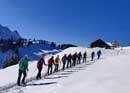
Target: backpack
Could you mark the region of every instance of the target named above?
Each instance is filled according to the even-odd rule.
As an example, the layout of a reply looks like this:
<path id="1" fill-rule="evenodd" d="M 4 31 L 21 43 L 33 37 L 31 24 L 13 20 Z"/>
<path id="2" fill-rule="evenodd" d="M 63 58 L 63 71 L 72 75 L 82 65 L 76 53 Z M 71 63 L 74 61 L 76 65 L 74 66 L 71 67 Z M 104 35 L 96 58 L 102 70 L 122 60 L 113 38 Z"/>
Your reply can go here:
<path id="1" fill-rule="evenodd" d="M 52 62 L 51 57 L 48 61 L 48 64 L 52 64 Z"/>
<path id="2" fill-rule="evenodd" d="M 56 64 L 59 64 L 59 58 L 56 58 L 55 61 Z"/>

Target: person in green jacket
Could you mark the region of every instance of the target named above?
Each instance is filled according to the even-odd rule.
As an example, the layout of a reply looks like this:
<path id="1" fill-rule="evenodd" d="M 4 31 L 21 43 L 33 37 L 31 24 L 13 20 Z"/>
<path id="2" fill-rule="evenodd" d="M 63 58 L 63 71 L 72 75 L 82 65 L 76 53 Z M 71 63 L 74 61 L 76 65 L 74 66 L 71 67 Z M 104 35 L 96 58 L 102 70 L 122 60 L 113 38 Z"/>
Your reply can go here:
<path id="1" fill-rule="evenodd" d="M 28 71 L 28 55 L 25 55 L 19 62 L 19 70 L 17 82 L 18 86 L 22 85 L 20 84 L 22 75 L 23 74 L 22 84 L 25 84 L 25 80 L 27 73 L 26 71 Z"/>

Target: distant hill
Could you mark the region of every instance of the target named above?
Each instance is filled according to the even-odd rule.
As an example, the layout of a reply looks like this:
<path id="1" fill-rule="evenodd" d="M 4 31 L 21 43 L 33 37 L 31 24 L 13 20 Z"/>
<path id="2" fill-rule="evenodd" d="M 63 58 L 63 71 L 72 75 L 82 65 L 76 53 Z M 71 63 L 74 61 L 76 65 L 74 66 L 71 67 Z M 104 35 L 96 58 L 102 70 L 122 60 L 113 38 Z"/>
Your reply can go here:
<path id="1" fill-rule="evenodd" d="M 18 32 L 19 31 L 12 31 L 7 27 L 0 25 L 0 39 L 10 39 L 17 40 L 22 38 Z"/>

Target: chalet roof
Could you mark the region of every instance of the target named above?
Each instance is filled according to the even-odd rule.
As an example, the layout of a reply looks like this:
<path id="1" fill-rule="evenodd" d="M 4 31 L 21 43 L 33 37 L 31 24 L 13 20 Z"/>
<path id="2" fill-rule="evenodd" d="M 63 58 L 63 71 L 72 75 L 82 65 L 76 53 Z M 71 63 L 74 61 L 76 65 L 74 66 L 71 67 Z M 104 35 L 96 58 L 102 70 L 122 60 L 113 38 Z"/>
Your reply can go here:
<path id="1" fill-rule="evenodd" d="M 105 43 L 109 45 L 109 46 L 113 46 L 111 42 L 107 42 Z"/>

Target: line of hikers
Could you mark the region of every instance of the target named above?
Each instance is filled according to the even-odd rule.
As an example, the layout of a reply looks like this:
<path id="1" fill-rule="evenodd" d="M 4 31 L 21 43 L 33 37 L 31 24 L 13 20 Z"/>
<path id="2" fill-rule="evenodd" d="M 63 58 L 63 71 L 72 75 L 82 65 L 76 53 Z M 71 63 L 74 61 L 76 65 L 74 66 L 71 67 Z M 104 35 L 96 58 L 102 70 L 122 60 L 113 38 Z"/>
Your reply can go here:
<path id="1" fill-rule="evenodd" d="M 86 61 L 87 63 L 87 52 L 85 52 L 84 51 L 83 56 L 81 52 L 77 53 L 76 51 L 72 56 L 71 52 L 69 55 L 65 54 L 64 55 L 60 60 L 60 58 L 58 54 L 56 58 L 55 59 L 53 55 L 50 59 L 49 57 L 48 63 L 47 65 L 44 58 L 46 57 L 44 55 L 38 60 L 37 65 L 38 72 L 36 78 L 37 80 L 42 78 L 41 76 L 42 68 L 43 70 L 43 65 L 48 66 L 47 75 L 49 75 L 53 73 L 54 72 L 58 72 L 59 70 L 59 66 L 62 62 L 62 70 L 65 71 L 63 70 L 73 67 L 71 66 L 76 66 L 77 64 L 81 64 L 82 60 L 84 64 Z M 28 68 L 28 55 L 25 55 L 19 62 L 19 72 L 18 76 L 17 83 L 20 87 L 21 83 L 24 84 L 25 84 L 25 79 L 27 74 Z M 97 52 L 97 59 L 100 59 L 101 54 L 102 54 L 101 50 L 100 50 L 98 51 Z M 91 54 L 91 61 L 93 61 L 95 56 L 95 52 L 93 51 Z M 22 73 L 23 75 L 22 83 L 21 81 Z M 53 66 L 55 67 L 53 72 Z"/>

